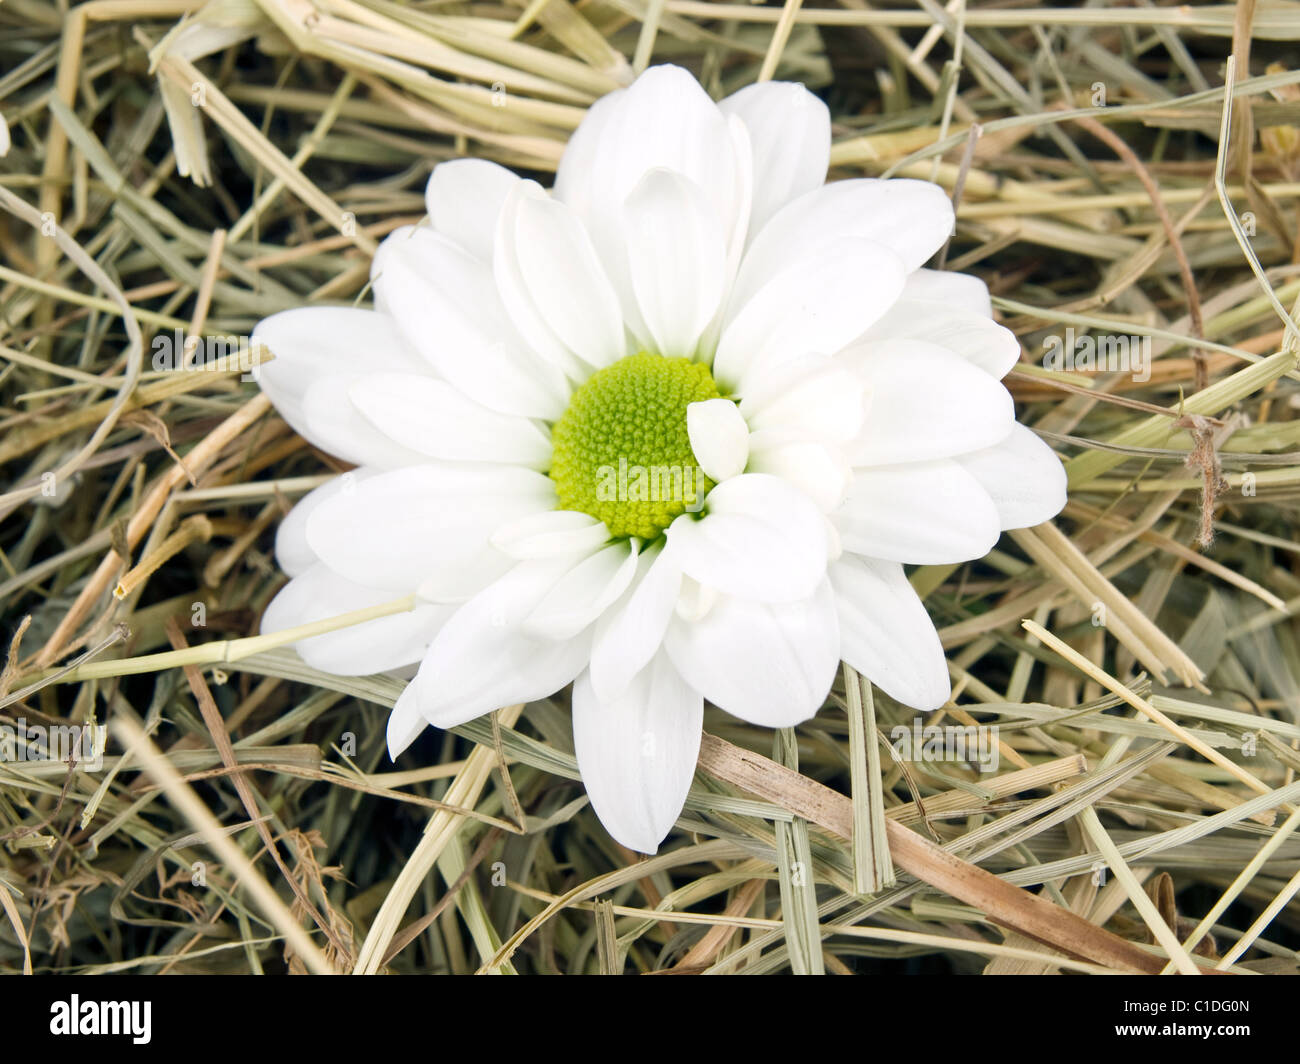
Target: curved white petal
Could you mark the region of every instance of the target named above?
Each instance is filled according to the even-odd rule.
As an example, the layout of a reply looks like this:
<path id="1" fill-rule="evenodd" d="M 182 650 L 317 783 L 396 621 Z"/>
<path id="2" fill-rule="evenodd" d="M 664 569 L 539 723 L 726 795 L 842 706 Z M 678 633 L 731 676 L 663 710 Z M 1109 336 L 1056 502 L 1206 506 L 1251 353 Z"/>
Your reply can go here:
<path id="1" fill-rule="evenodd" d="M 416 680 L 420 710 L 426 721 L 446 729 L 501 707 L 548 697 L 572 681 L 587 664 L 592 639 L 587 632 L 570 639 L 551 639 L 535 635 L 521 623 L 543 598 L 581 559 L 570 558 L 523 561 L 460 607 L 443 626 L 422 663 Z"/>
<path id="2" fill-rule="evenodd" d="M 644 668 L 659 650 L 673 613 L 682 584 L 682 574 L 669 550 L 657 547 L 640 555 L 631 591 L 622 602 L 606 613 L 596 627 L 590 665 L 590 680 L 599 699 L 610 702 L 622 696 L 635 676 Z"/>
<path id="3" fill-rule="evenodd" d="M 1012 332 L 989 318 L 958 307 L 951 307 L 942 303 L 909 298 L 906 294 L 860 338 L 863 343 L 908 339 L 923 341 L 940 346 L 955 353 L 970 363 L 999 380 L 1014 367 L 1021 354 L 1020 342 Z"/>
<path id="4" fill-rule="evenodd" d="M 736 160 L 726 118 L 690 73 L 676 66 L 662 65 L 648 68 L 631 87 L 603 98 L 592 107 L 572 137 L 557 170 L 554 195 L 581 214 L 603 256 L 609 254 L 608 236 L 616 230 L 623 204 L 647 171 L 660 167 L 675 171 L 700 186 L 726 233 L 731 232 L 736 212 Z"/>
<path id="5" fill-rule="evenodd" d="M 747 128 L 751 147 L 754 179 L 753 205 L 749 230 L 751 239 L 778 210 L 796 197 L 820 187 L 825 179 L 829 163 L 831 131 L 829 110 L 823 102 L 799 84 L 768 81 L 747 86 L 721 101 L 718 108 L 725 114 L 739 116 Z"/>
<path id="6" fill-rule="evenodd" d="M 401 445 L 379 430 L 364 417 L 350 399 L 350 389 L 354 383 L 365 378 L 354 374 L 334 374 L 312 381 L 303 397 L 301 413 L 306 429 L 304 435 L 313 442 L 321 440 L 328 451 L 355 463 L 385 469 L 395 469 L 412 465 L 424 460 L 419 453 Z"/>
<path id="7" fill-rule="evenodd" d="M 557 169 L 552 192 L 556 199 L 567 203 L 585 215 L 589 213 L 596 190 L 593 178 L 598 153 L 604 146 L 611 132 L 618 133 L 616 129 L 628 90 L 619 89 L 600 97 L 589 108 L 577 128 L 570 136 Z"/>
<path id="8" fill-rule="evenodd" d="M 802 600 L 812 594 L 824 575 L 827 558 L 827 544 L 821 512 L 798 488 L 766 474 L 745 474 L 725 481 L 710 492 L 702 520 L 684 513 L 668 528 L 668 541 L 683 572 L 700 582 L 726 594 L 773 602 Z"/>
<path id="9" fill-rule="evenodd" d="M 863 239 L 886 246 L 901 258 L 908 273 L 917 269 L 944 244 L 953 229 L 954 212 L 947 194 L 940 186 L 912 179 L 854 179 L 830 183 L 800 196 L 776 213 L 753 240 L 736 282 L 740 298 L 748 298 L 795 259 L 814 259 L 832 243 L 847 238 Z"/>
<path id="10" fill-rule="evenodd" d="M 692 357 L 703 332 L 718 311 L 726 282 L 727 243 L 720 221 L 699 186 L 681 174 L 662 168 L 650 169 L 633 190 L 624 205 L 622 217 L 631 283 L 641 317 L 658 353 L 671 357 Z"/>
<path id="11" fill-rule="evenodd" d="M 665 641 L 666 650 L 685 681 L 715 705 L 744 720 L 767 727 L 790 727 L 814 715 L 824 702 L 830 690 L 840 658 L 840 634 L 835 602 L 829 581 L 824 578 L 813 596 L 801 602 L 777 604 L 747 601 L 723 594 L 704 618 L 692 624 L 679 619 L 670 626 Z"/>
<path id="12" fill-rule="evenodd" d="M 337 494 L 354 490 L 360 481 L 376 474 L 381 470 L 363 467 L 333 478 L 302 497 L 282 520 L 277 530 L 274 554 L 280 567 L 290 577 L 298 576 L 320 560 L 307 541 L 306 529 L 308 519 L 320 505 Z"/>
<path id="13" fill-rule="evenodd" d="M 844 551 L 842 540 L 834 521 L 829 513 L 824 518 L 824 526 L 827 542 L 828 565 L 840 558 Z"/>
<path id="14" fill-rule="evenodd" d="M 995 506 L 976 478 L 953 459 L 856 470 L 845 501 L 832 517 L 845 550 L 873 557 L 918 564 L 945 564 L 981 558 L 996 544 L 1002 529 Z"/>
<path id="15" fill-rule="evenodd" d="M 406 749 L 410 746 L 424 729 L 429 726 L 420 713 L 416 686 L 413 681 L 405 688 L 392 709 L 387 725 L 386 738 L 390 759 L 395 760 Z"/>
<path id="16" fill-rule="evenodd" d="M 750 233 L 750 217 L 754 201 L 756 176 L 754 168 L 749 130 L 741 118 L 734 114 L 727 117 L 728 133 L 732 144 L 735 167 L 731 193 L 733 210 L 728 239 L 728 253 L 726 275 L 729 281 L 735 277 Z"/>
<path id="17" fill-rule="evenodd" d="M 703 584 L 691 577 L 682 574 L 680 588 L 673 611 L 676 617 L 690 623 L 695 623 L 706 617 L 718 599 L 719 593 L 713 586 Z"/>
<path id="18" fill-rule="evenodd" d="M 702 697 L 683 681 L 665 655 L 659 654 L 620 697 L 610 700 L 598 700 L 586 672 L 576 679 L 573 696 L 573 719 L 575 750 L 581 775 L 596 814 L 614 839 L 637 852 L 653 854 L 672 827 L 684 804 L 695 771 L 702 731 L 703 711 Z"/>
<path id="19" fill-rule="evenodd" d="M 506 197 L 521 178 L 498 164 L 483 159 L 456 159 L 435 166 L 426 187 L 426 204 L 434 229 L 448 238 L 482 262 L 489 263 L 492 257 L 497 222 Z"/>
<path id="20" fill-rule="evenodd" d="M 899 702 L 924 712 L 941 707 L 948 699 L 951 690 L 944 653 L 936 630 L 919 598 L 906 579 L 901 564 L 846 555 L 829 570 L 838 609 L 843 660 Z"/>
<path id="21" fill-rule="evenodd" d="M 862 374 L 869 388 L 869 405 L 863 430 L 848 449 L 854 466 L 896 464 L 948 457 L 990 447 L 1007 437 L 1016 421 L 1011 394 L 995 379 L 947 349 L 923 341 L 903 339 L 874 342 L 855 347 L 840 357 Z"/>
<path id="22" fill-rule="evenodd" d="M 533 420 L 500 413 L 482 406 L 446 382 L 423 375 L 378 373 L 359 378 L 350 385 L 349 394 L 354 405 L 374 427 L 400 445 L 425 456 L 448 460 L 509 463 L 537 470 L 548 469 L 552 450 L 549 437 Z"/>
<path id="23" fill-rule="evenodd" d="M 525 337 L 532 352 L 545 363 L 549 371 L 566 379 L 570 386 L 583 380 L 590 372 L 550 327 L 535 300 L 520 263 L 518 252 L 519 239 L 517 221 L 520 202 L 525 198 L 544 195 L 534 182 L 526 182 L 512 190 L 503 209 L 497 228 L 492 267 L 496 291 L 508 320 L 518 335 Z"/>
<path id="24" fill-rule="evenodd" d="M 809 254 L 790 257 L 752 292 L 742 293 L 740 280 L 730 300 L 713 364 L 713 375 L 723 386 L 743 394 L 756 383 L 757 375 L 809 354 L 833 355 L 859 336 L 897 299 L 906 278 L 903 263 L 890 248 L 864 240 L 848 238 L 827 242 Z"/>
<path id="25" fill-rule="evenodd" d="M 987 284 L 980 278 L 971 274 L 922 268 L 910 273 L 902 297 L 904 299 L 944 305 L 950 310 L 977 315 L 986 318 L 992 318 L 993 309 Z"/>
<path id="26" fill-rule="evenodd" d="M 523 182 L 509 195 L 501 217 L 496 245 L 499 262 L 496 273 L 502 300 L 520 332 L 532 342 L 538 318 L 553 339 L 591 368 L 600 369 L 628 353 L 619 300 L 577 215 L 566 204 L 547 196 L 534 186 Z"/>
<path id="27" fill-rule="evenodd" d="M 409 612 L 390 615 L 301 640 L 293 645 L 308 666 L 336 675 L 364 675 L 381 672 L 419 661 L 451 610 L 441 606 L 423 603 Z M 324 564 L 317 564 L 294 578 L 275 595 L 263 614 L 260 631 L 268 634 L 390 602 L 396 597 L 390 592 L 358 585 L 330 571 Z"/>
<path id="28" fill-rule="evenodd" d="M 751 170 L 747 137 L 742 155 L 729 121 L 687 71 L 668 65 L 649 68 L 629 89 L 607 95 L 592 106 L 569 142 L 556 174 L 555 196 L 580 214 L 622 303 L 624 319 L 630 331 L 645 345 L 653 341 L 640 313 L 632 283 L 623 228 L 623 206 L 645 173 L 657 168 L 671 170 L 698 186 L 729 243 L 728 278 L 734 275 L 735 260 L 748 223 Z M 742 134 L 744 126 L 737 117 L 735 122 Z"/>
<path id="29" fill-rule="evenodd" d="M 642 318 L 633 289 L 621 218 L 614 209 L 621 211 L 623 201 L 615 203 L 598 193 L 592 178 L 597 150 L 607 142 L 606 131 L 616 124 L 627 90 L 618 90 L 599 99 L 589 108 L 580 125 L 570 138 L 557 173 L 553 194 L 560 201 L 568 204 L 580 214 L 620 301 L 625 325 L 642 346 L 652 346 L 652 338 Z"/>
<path id="30" fill-rule="evenodd" d="M 505 570 L 510 560 L 490 544 L 490 537 L 504 522 L 554 507 L 554 486 L 544 474 L 518 468 L 485 466 L 455 467 L 428 464 L 390 472 L 361 481 L 348 495 L 340 493 L 320 504 L 307 520 L 306 534 L 309 545 L 330 568 L 355 582 L 392 591 L 420 590 L 427 597 L 454 602 L 473 594 Z"/>
<path id="31" fill-rule="evenodd" d="M 1050 520 L 1060 512 L 1067 500 L 1067 480 L 1063 464 L 1052 449 L 1025 426 L 1016 424 L 1008 438 L 992 447 L 959 457 L 960 464 L 979 481 L 994 503 L 1003 529 L 1025 528 Z"/>
<path id="32" fill-rule="evenodd" d="M 583 560 L 554 585 L 522 622 L 525 630 L 552 640 L 572 638 L 593 623 L 623 595 L 637 570 L 637 551 L 625 540 L 607 546 Z"/>
<path id="33" fill-rule="evenodd" d="M 484 406 L 505 414 L 554 420 L 565 410 L 570 390 L 562 375 L 533 355 L 511 327 L 489 267 L 441 235 L 425 228 L 397 230 L 383 242 L 374 280 L 376 295 L 396 318 L 405 336 L 441 377 Z"/>
<path id="34" fill-rule="evenodd" d="M 769 430 L 843 444 L 853 440 L 862 430 L 868 405 L 866 380 L 861 374 L 838 365 L 836 360 L 822 356 L 809 356 L 766 371 L 761 368 L 752 375 L 752 382 L 740 404 L 740 409 L 751 429 L 757 432 Z"/>
<path id="35" fill-rule="evenodd" d="M 251 338 L 254 346 L 265 345 L 275 357 L 255 371 L 259 384 L 289 425 L 312 443 L 345 460 L 360 464 L 375 459 L 389 469 L 409 462 L 409 455 L 361 423 L 361 436 L 353 438 L 355 415 L 334 388 L 327 401 L 321 392 L 313 406 L 314 419 L 307 416 L 306 401 L 312 386 L 340 378 L 345 381 L 364 373 L 389 371 L 424 372 L 424 364 L 406 341 L 392 318 L 376 311 L 346 307 L 302 307 L 274 314 L 258 323 Z"/>
<path id="36" fill-rule="evenodd" d="M 502 524 L 491 537 L 492 544 L 512 559 L 521 560 L 591 552 L 599 548 L 609 540 L 609 532 L 604 523 L 586 514 L 575 511 L 552 509 L 524 516 Z"/>
<path id="37" fill-rule="evenodd" d="M 691 449 L 705 474 L 718 483 L 744 472 L 749 454 L 749 428 L 735 403 L 728 399 L 718 398 L 689 404 L 687 408 L 687 425 Z"/>
<path id="38" fill-rule="evenodd" d="M 784 433 L 768 430 L 755 432 L 751 437 L 751 453 L 748 468 L 750 472 L 771 474 L 791 483 L 801 490 L 825 513 L 830 513 L 843 502 L 854 473 L 840 447 Z"/>

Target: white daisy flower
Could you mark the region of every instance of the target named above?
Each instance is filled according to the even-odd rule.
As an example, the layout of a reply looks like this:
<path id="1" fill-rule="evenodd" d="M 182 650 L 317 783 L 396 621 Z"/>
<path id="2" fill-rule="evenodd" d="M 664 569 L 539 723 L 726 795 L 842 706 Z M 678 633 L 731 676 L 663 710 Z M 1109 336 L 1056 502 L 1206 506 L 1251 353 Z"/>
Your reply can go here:
<path id="1" fill-rule="evenodd" d="M 428 183 L 429 223 L 393 232 L 374 259 L 374 309 L 300 308 L 263 320 L 255 334 L 277 357 L 261 371 L 262 385 L 285 419 L 309 441 L 361 468 L 308 494 L 280 526 L 276 557 L 292 579 L 267 608 L 262 630 L 272 632 L 418 593 L 417 608 L 297 643 L 308 664 L 341 675 L 419 667 L 389 720 L 389 750 L 395 758 L 427 724 L 450 728 L 502 706 L 550 697 L 571 683 L 576 756 L 592 805 L 614 839 L 652 854 L 676 821 L 694 774 L 706 700 L 747 722 L 777 728 L 807 720 L 823 705 L 841 659 L 907 706 L 933 710 L 951 691 L 936 628 L 905 577 L 904 563 L 957 563 L 986 555 L 1003 530 L 1044 522 L 1063 507 L 1066 481 L 1054 452 L 1018 423 L 1002 377 L 1019 357 L 1015 336 L 992 321 L 988 290 L 978 279 L 921 268 L 951 234 L 954 211 L 939 186 L 912 180 L 847 180 L 825 185 L 831 130 L 826 106 L 797 84 L 760 83 L 715 104 L 685 70 L 663 65 L 595 104 L 567 146 L 552 193 L 486 160 L 439 164 Z"/>

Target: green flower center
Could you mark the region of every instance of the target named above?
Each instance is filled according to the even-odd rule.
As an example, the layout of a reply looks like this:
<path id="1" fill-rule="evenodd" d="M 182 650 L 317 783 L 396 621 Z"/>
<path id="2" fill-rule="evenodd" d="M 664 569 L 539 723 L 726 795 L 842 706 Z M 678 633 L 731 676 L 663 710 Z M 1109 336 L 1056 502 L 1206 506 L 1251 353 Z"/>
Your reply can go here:
<path id="1" fill-rule="evenodd" d="M 619 360 L 595 374 L 576 390 L 567 409 L 553 427 L 553 457 L 549 474 L 556 485 L 560 508 L 583 512 L 604 522 L 613 537 L 634 536 L 649 540 L 658 537 L 680 513 L 698 511 L 713 483 L 699 467 L 689 441 L 686 407 L 692 403 L 721 397 L 707 366 L 682 358 L 666 358 L 656 354 L 642 353 Z"/>

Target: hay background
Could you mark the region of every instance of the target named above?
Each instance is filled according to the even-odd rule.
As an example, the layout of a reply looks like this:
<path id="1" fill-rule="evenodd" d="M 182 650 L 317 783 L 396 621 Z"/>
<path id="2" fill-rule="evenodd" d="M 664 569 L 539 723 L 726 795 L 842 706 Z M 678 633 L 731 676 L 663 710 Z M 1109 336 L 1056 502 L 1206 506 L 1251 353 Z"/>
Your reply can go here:
<path id="1" fill-rule="evenodd" d="M 1188 936 L 1212 912 L 1196 960 L 1214 964 L 1241 941 L 1243 968 L 1296 973 L 1300 711 L 1296 337 L 1283 324 L 1300 296 L 1296 251 L 1300 165 L 1300 5 L 1094 6 L 796 4 L 750 7 L 681 0 L 545 0 L 524 4 L 306 0 L 99 0 L 73 8 L 41 0 L 0 5 L 0 104 L 13 144 L 0 166 L 0 465 L 0 600 L 10 655 L 0 686 L 0 722 L 108 720 L 123 728 L 98 774 L 33 763 L 0 766 L 0 972 L 479 971 L 953 972 L 1091 970 L 991 922 L 984 909 L 890 872 L 886 817 L 1134 943 Z M 984 277 L 1026 353 L 1010 384 L 1022 416 L 1068 459 L 1072 503 L 1053 527 L 1011 534 L 982 562 L 913 573 L 948 650 L 958 706 L 927 722 L 999 724 L 1004 748 L 996 781 L 956 764 L 898 766 L 870 736 L 914 715 L 846 674 L 818 718 L 777 737 L 709 710 L 706 729 L 852 796 L 857 847 L 801 815 L 785 791 L 759 798 L 702 771 L 681 824 L 659 857 L 639 866 L 600 829 L 575 778 L 564 696 L 448 733 L 428 731 L 394 767 L 383 746 L 393 681 L 328 678 L 248 637 L 281 580 L 272 557 L 274 526 L 289 504 L 342 465 L 293 435 L 237 371 L 153 371 L 154 337 L 205 335 L 204 360 L 270 313 L 311 301 L 363 301 L 370 253 L 388 230 L 423 216 L 423 182 L 437 161 L 473 153 L 549 180 L 566 139 L 590 102 L 653 61 L 686 63 L 717 96 L 767 76 L 804 81 L 832 105 L 834 177 L 907 174 L 961 188 L 959 221 L 946 264 Z M 1153 336 L 1152 379 L 1044 372 L 1043 339 L 1065 330 Z M 202 807 L 159 795 L 152 780 L 185 776 Z M 1073 662 L 1021 627 L 1027 617 L 1077 651 Z M 227 829 L 224 851 L 205 839 L 202 805 Z M 1240 93 L 1230 116 L 1223 107 L 1227 58 Z M 1167 714 L 1172 728 L 1149 720 L 1132 700 Z"/>

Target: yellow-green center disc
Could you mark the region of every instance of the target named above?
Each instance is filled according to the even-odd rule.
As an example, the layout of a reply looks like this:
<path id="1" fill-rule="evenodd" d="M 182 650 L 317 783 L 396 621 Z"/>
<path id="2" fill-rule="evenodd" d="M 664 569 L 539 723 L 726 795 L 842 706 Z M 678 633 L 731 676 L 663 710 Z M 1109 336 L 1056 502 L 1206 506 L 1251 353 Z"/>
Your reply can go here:
<path id="1" fill-rule="evenodd" d="M 604 522 L 613 537 L 632 536 L 653 540 L 682 512 L 697 511 L 714 483 L 700 470 L 688 440 L 687 405 L 721 396 L 707 366 L 685 359 L 642 353 L 621 359 L 595 374 L 574 392 L 570 405 L 553 428 L 553 454 L 550 476 L 556 485 L 561 509 L 581 511 Z"/>

